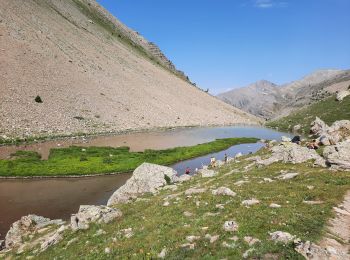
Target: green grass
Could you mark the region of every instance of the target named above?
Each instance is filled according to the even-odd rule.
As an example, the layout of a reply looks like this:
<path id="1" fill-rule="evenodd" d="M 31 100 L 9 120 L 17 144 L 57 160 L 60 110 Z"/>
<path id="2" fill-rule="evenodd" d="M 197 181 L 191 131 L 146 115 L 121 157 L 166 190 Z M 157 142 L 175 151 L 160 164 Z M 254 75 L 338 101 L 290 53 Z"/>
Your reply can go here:
<path id="1" fill-rule="evenodd" d="M 212 142 L 197 145 L 188 147 L 180 147 L 163 150 L 146 150 L 143 152 L 130 152 L 128 147 L 113 148 L 109 147 L 75 147 L 52 149 L 48 160 L 41 160 L 39 155 L 33 152 L 26 152 L 22 151 L 18 152 L 9 160 L 0 160 L 0 176 L 56 176 L 79 175 L 89 175 L 107 173 L 116 173 L 132 171 L 144 162 L 157 163 L 155 164 L 169 165 L 176 162 L 223 150 L 235 145 L 245 143 L 254 143 L 259 139 L 253 138 L 229 138 L 225 139 L 218 139 Z"/>
<path id="2" fill-rule="evenodd" d="M 338 120 L 343 120 L 347 119 L 350 120 L 350 96 L 346 97 L 342 102 L 336 101 L 334 96 L 326 99 L 318 102 L 307 107 L 293 112 L 289 115 L 280 119 L 271 121 L 265 125 L 272 128 L 277 128 L 283 131 L 291 131 L 293 127 L 299 123 L 302 127 L 302 132 L 309 133 L 310 129 L 310 124 L 315 118 L 317 116 L 327 123 L 329 125 Z"/>
<path id="3" fill-rule="evenodd" d="M 178 186 L 176 191 L 165 190 L 156 195 L 144 195 L 145 200 L 117 206 L 123 213 L 123 217 L 110 224 L 100 224 L 92 225 L 90 229 L 73 233 L 67 230 L 64 240 L 44 253 L 35 256 L 36 259 L 155 259 L 160 251 L 165 247 L 168 251 L 166 259 L 242 259 L 242 254 L 250 247 L 242 240 L 246 236 L 250 236 L 260 239 L 261 243 L 254 245 L 251 257 L 255 259 L 261 259 L 268 254 L 273 254 L 279 259 L 304 259 L 294 249 L 293 243 L 285 245 L 273 242 L 269 238 L 269 232 L 280 231 L 288 232 L 302 239 L 317 242 L 322 236 L 328 219 L 333 216 L 332 207 L 340 203 L 345 193 L 350 187 L 349 173 L 343 172 L 334 173 L 326 169 L 312 167 L 312 163 L 307 163 L 295 165 L 278 163 L 265 167 L 252 169 L 245 173 L 243 169 L 249 163 L 242 158 L 240 163 L 234 163 L 220 168 L 218 176 L 210 179 L 197 177 L 188 182 Z M 271 183 L 260 183 L 264 177 L 273 178 L 279 175 L 281 170 L 301 173 L 295 178 L 287 181 L 277 180 Z M 237 193 L 237 197 L 213 196 L 211 190 L 221 186 L 226 186 Z M 183 250 L 180 245 L 187 243 L 185 238 L 190 235 L 200 236 L 194 250 Z M 222 228 L 223 223 L 228 220 L 235 220 L 239 225 L 238 231 L 234 233 L 225 232 Z M 207 192 L 190 197 L 186 197 L 183 192 L 192 186 L 207 188 Z M 260 200 L 260 204 L 252 206 L 248 208 L 241 205 L 241 200 L 255 198 Z M 119 230 L 132 228 L 135 235 L 128 239 L 122 235 Z M 204 238 L 205 234 L 220 235 L 219 240 L 211 244 Z M 170 206 L 166 207 L 162 206 L 165 197 L 179 192 L 178 198 L 169 199 Z M 306 205 L 303 200 L 323 200 L 325 203 L 318 205 Z M 234 185 L 235 181 L 243 180 L 245 176 L 251 181 L 239 187 Z M 268 207 L 269 203 L 278 203 L 283 207 L 275 209 Z M 100 236 L 95 236 L 97 229 L 102 229 L 107 233 Z M 222 246 L 223 241 L 231 244 L 234 248 L 226 248 Z M 68 241 L 75 237 L 79 239 L 68 247 Z M 216 209 L 215 204 L 225 204 L 225 209 Z M 220 213 L 216 216 L 205 216 L 206 212 Z M 234 242 L 228 239 L 234 235 L 238 236 L 238 241 Z M 106 246 L 112 250 L 110 254 L 103 253 Z M 185 211 L 193 213 L 192 217 L 183 216 Z M 18 257 L 23 259 L 32 253 L 28 252 Z M 315 189 L 309 190 L 307 185 L 313 185 Z M 237 173 L 225 174 L 237 169 Z M 195 205 L 198 200 L 200 205 Z"/>

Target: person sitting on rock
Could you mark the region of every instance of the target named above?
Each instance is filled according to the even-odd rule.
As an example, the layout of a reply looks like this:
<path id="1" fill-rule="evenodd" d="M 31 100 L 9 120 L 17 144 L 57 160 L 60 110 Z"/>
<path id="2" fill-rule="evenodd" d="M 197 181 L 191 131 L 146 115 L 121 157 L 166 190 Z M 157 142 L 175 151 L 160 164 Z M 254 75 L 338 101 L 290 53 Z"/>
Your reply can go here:
<path id="1" fill-rule="evenodd" d="M 185 171 L 185 174 L 189 175 L 191 172 L 190 168 L 188 166 Z"/>
<path id="2" fill-rule="evenodd" d="M 210 166 L 213 168 L 215 168 L 216 164 L 216 161 L 215 157 L 211 157 L 210 162 Z"/>
<path id="3" fill-rule="evenodd" d="M 314 139 L 312 142 L 307 144 L 307 148 L 316 150 L 320 147 L 319 146 L 318 142 Z"/>
<path id="4" fill-rule="evenodd" d="M 292 139 L 292 143 L 295 143 L 299 145 L 301 144 L 301 137 L 299 136 L 294 136 Z"/>

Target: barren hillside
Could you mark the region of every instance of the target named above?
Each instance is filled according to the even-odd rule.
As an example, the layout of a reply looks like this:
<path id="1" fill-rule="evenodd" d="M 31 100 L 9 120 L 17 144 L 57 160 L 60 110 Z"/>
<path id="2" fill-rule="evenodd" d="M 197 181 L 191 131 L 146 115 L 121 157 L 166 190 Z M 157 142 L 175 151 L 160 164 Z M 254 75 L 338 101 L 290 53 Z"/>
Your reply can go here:
<path id="1" fill-rule="evenodd" d="M 0 6 L 0 136 L 33 136 L 53 134 L 57 135 L 84 132 L 92 133 L 176 126 L 246 123 L 258 123 L 257 119 L 214 98 L 190 84 L 186 76 L 181 72 L 176 70 L 174 66 L 160 51 L 154 44 L 150 43 L 137 33 L 126 27 L 95 2 L 91 0 L 1 0 Z M 35 102 L 36 96 L 40 96 L 42 103 Z"/>

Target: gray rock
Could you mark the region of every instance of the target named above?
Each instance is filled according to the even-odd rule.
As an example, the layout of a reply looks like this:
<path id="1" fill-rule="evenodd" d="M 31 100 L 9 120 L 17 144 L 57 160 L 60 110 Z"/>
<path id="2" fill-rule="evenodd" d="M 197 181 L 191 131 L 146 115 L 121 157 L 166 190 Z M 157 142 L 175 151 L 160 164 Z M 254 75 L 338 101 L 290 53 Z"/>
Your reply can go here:
<path id="1" fill-rule="evenodd" d="M 209 177 L 213 177 L 217 175 L 217 172 L 213 171 L 215 170 L 205 169 L 200 169 L 199 172 L 200 173 L 202 177 L 208 178 Z"/>
<path id="2" fill-rule="evenodd" d="M 122 215 L 121 211 L 117 209 L 104 206 L 81 205 L 77 214 L 73 214 L 71 217 L 71 226 L 72 230 L 87 229 L 89 228 L 89 224 L 92 223 L 108 223 L 112 221 L 117 218 L 121 217 Z"/>
<path id="3" fill-rule="evenodd" d="M 184 249 L 186 249 L 193 250 L 195 247 L 195 243 L 184 243 L 186 244 L 182 244 L 180 247 Z"/>
<path id="4" fill-rule="evenodd" d="M 223 229 L 228 232 L 233 232 L 237 231 L 239 227 L 238 225 L 235 221 L 231 220 L 230 221 L 226 221 L 223 226 Z"/>
<path id="5" fill-rule="evenodd" d="M 165 248 L 163 248 L 161 252 L 158 254 L 158 258 L 164 259 L 165 258 L 167 253 L 167 249 Z"/>
<path id="6" fill-rule="evenodd" d="M 296 245 L 295 250 L 307 259 L 307 260 L 312 259 L 320 260 L 325 259 L 348 259 L 346 258 L 342 258 L 336 257 L 332 258 L 330 253 L 325 249 L 315 244 L 310 242 L 311 241 L 307 241 L 305 242 L 298 242 Z"/>
<path id="7" fill-rule="evenodd" d="M 346 97 L 350 95 L 350 91 L 348 90 L 342 90 L 344 91 L 339 91 L 336 96 L 336 100 L 339 101 L 341 101 Z"/>
<path id="8" fill-rule="evenodd" d="M 215 195 L 222 195 L 234 197 L 237 194 L 230 189 L 226 187 L 220 187 L 217 189 L 212 191 L 212 194 Z"/>
<path id="9" fill-rule="evenodd" d="M 321 135 L 326 132 L 327 132 L 328 128 L 329 128 L 327 124 L 318 117 L 316 117 L 316 119 L 312 122 L 311 123 L 310 133 L 313 134 L 320 136 Z"/>
<path id="10" fill-rule="evenodd" d="M 315 164 L 322 166 L 325 166 L 325 160 L 314 150 L 309 149 L 305 147 L 292 143 L 285 143 L 272 147 L 272 154 L 270 158 L 263 160 L 257 161 L 257 165 L 269 165 L 276 162 L 293 163 L 293 164 L 302 163 L 311 160 L 315 160 Z"/>
<path id="11" fill-rule="evenodd" d="M 294 240 L 295 238 L 296 237 L 290 234 L 290 233 L 279 231 L 274 231 L 276 232 L 269 233 L 270 237 L 270 239 L 276 242 L 280 242 L 286 244 Z"/>
<path id="12" fill-rule="evenodd" d="M 291 138 L 284 136 L 281 137 L 282 142 L 291 142 Z"/>
<path id="13" fill-rule="evenodd" d="M 274 203 L 272 203 L 268 206 L 271 208 L 281 208 L 281 205 Z"/>
<path id="14" fill-rule="evenodd" d="M 260 201 L 254 198 L 251 199 L 242 201 L 242 202 L 241 204 L 245 206 L 251 206 L 257 204 L 261 203 L 260 202 Z"/>
<path id="15" fill-rule="evenodd" d="M 206 189 L 204 188 L 190 188 L 185 191 L 185 195 L 199 194 L 202 193 L 206 192 Z"/>
<path id="16" fill-rule="evenodd" d="M 299 123 L 297 126 L 296 124 L 293 128 L 293 131 L 296 132 L 300 131 L 301 127 L 301 126 Z"/>
<path id="17" fill-rule="evenodd" d="M 132 199 L 134 199 L 143 194 L 151 192 L 152 193 L 156 192 L 157 189 L 167 184 L 166 176 L 173 182 L 177 181 L 178 179 L 176 171 L 169 167 L 162 166 L 148 163 L 144 163 L 135 169 L 131 178 L 124 185 L 114 192 L 114 193 L 109 199 L 107 205 L 109 206 L 114 205 L 120 203 L 124 203 L 128 202 Z"/>
<path id="18" fill-rule="evenodd" d="M 24 216 L 19 220 L 13 223 L 5 238 L 5 248 L 8 249 L 22 245 L 23 241 L 22 242 L 23 237 L 36 232 L 37 230 L 41 229 L 46 226 L 51 225 L 55 225 L 65 223 L 61 220 L 51 220 L 47 218 L 41 216 L 33 215 L 26 215 L 28 216 Z"/>
<path id="19" fill-rule="evenodd" d="M 212 243 L 216 242 L 219 238 L 221 236 L 217 235 L 213 235 L 213 236 L 209 234 L 206 234 L 205 237 L 205 239 L 209 240 L 210 243 Z"/>
<path id="20" fill-rule="evenodd" d="M 181 182 L 180 183 L 188 181 L 191 179 L 192 179 L 193 176 L 186 174 L 184 174 L 182 175 L 177 178 L 177 182 Z"/>
<path id="21" fill-rule="evenodd" d="M 334 168 L 344 170 L 350 170 L 350 140 L 348 140 L 337 144 L 333 146 L 329 146 L 325 147 L 323 154 L 324 157 L 329 165 L 330 165 Z"/>
<path id="22" fill-rule="evenodd" d="M 63 237 L 60 232 L 55 232 L 52 236 L 48 237 L 41 245 L 41 251 L 44 251 L 51 246 L 56 244 L 60 242 L 62 239 L 63 241 Z"/>
<path id="23" fill-rule="evenodd" d="M 196 236 L 192 235 L 191 236 L 187 236 L 186 239 L 188 242 L 193 243 L 195 241 L 200 239 L 200 236 Z"/>
<path id="24" fill-rule="evenodd" d="M 275 178 L 282 180 L 287 180 L 292 179 L 299 175 L 299 173 L 284 173 Z"/>
<path id="25" fill-rule="evenodd" d="M 249 244 L 249 246 L 252 246 L 257 243 L 262 242 L 258 239 L 250 236 L 245 236 L 244 239 L 245 242 Z"/>

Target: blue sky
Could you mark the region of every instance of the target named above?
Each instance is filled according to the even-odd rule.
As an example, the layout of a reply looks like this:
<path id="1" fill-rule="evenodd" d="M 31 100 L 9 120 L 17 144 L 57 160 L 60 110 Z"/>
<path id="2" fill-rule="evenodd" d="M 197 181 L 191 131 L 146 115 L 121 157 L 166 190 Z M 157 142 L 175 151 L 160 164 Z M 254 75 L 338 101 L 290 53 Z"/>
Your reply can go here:
<path id="1" fill-rule="evenodd" d="M 167 56 L 177 67 L 182 70 L 195 82 L 204 89 L 209 88 L 211 93 L 215 94 L 233 88 L 243 86 L 261 79 L 266 79 L 278 84 L 285 83 L 299 78 L 318 69 L 350 69 L 350 0 L 99 0 L 97 1 L 127 25 L 141 34 L 147 39 L 156 43 Z"/>

